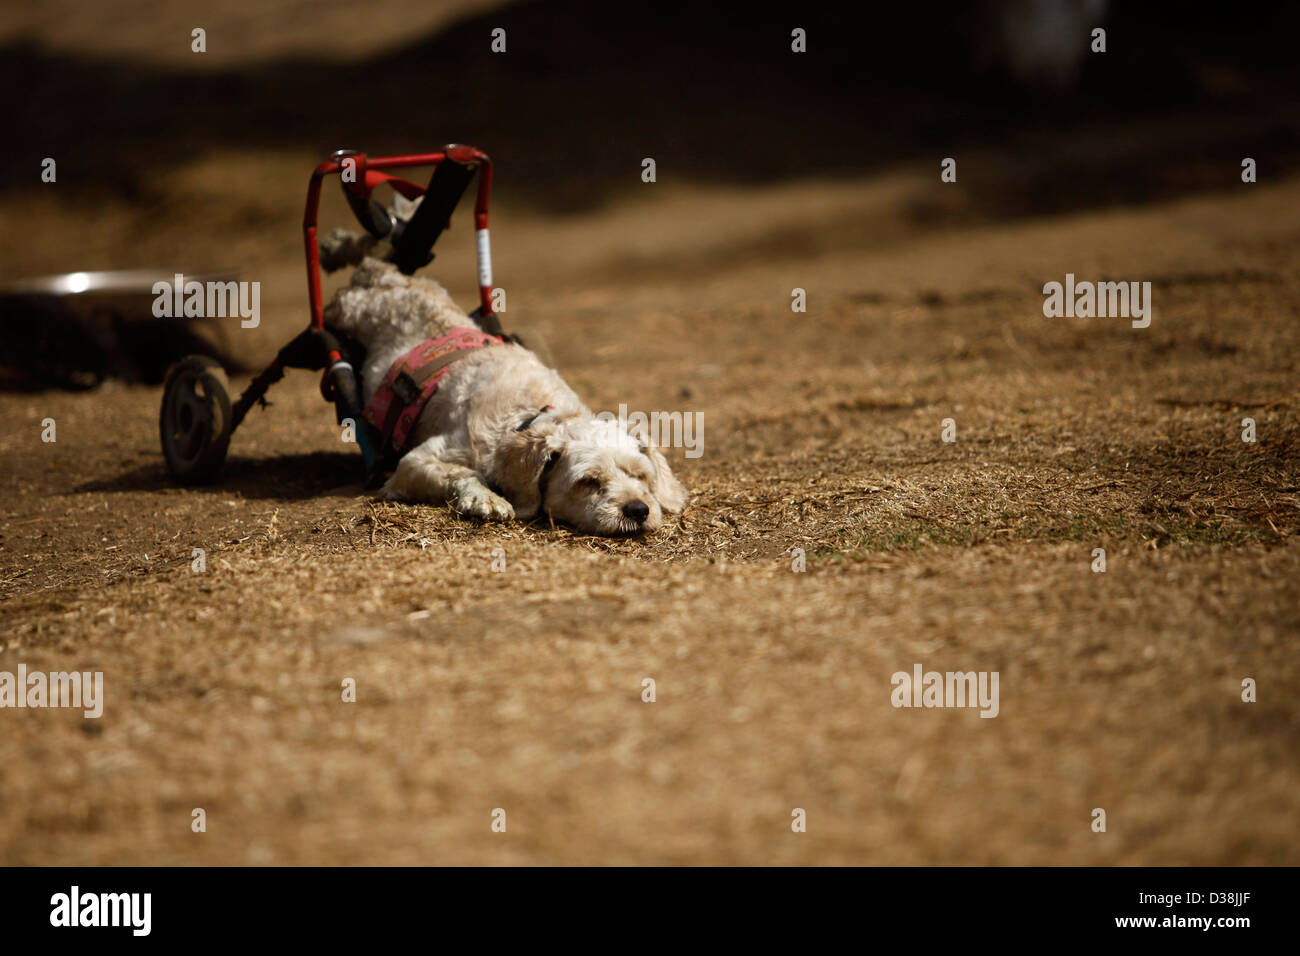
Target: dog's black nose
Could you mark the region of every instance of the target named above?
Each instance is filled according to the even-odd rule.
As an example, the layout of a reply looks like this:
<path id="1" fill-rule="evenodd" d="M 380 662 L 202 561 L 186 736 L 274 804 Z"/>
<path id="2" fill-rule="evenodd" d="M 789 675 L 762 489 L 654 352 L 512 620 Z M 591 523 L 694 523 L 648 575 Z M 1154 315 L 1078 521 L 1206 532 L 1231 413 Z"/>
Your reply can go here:
<path id="1" fill-rule="evenodd" d="M 630 519 L 639 523 L 643 523 L 648 518 L 650 509 L 646 503 L 640 500 L 634 500 L 624 505 L 622 511 L 623 515 Z"/>

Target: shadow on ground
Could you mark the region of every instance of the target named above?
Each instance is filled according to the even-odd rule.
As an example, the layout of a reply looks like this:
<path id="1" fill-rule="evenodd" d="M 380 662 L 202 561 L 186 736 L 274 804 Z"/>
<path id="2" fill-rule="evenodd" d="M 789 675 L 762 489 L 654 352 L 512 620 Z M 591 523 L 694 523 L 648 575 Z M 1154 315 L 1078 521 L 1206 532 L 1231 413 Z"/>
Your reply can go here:
<path id="1" fill-rule="evenodd" d="M 306 454 L 285 455 L 257 458 L 234 456 L 228 459 L 222 471 L 212 483 L 190 487 L 197 491 L 249 499 L 304 500 L 315 498 L 329 492 L 355 494 L 361 489 L 360 456 L 334 452 L 315 452 Z M 162 463 L 139 466 L 112 477 L 84 483 L 74 490 L 78 493 L 101 492 L 153 492 L 178 487 Z"/>

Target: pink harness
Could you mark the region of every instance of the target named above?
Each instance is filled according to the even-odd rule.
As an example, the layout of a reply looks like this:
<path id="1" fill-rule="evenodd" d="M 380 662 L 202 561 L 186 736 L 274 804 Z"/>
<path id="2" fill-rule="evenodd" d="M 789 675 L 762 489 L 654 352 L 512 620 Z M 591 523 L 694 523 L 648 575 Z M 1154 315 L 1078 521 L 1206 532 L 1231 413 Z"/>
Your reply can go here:
<path id="1" fill-rule="evenodd" d="M 502 337 L 488 334 L 477 329 L 459 327 L 438 338 L 425 340 L 394 362 L 383 382 L 368 402 L 364 411 L 365 418 L 381 432 L 385 445 L 390 445 L 399 454 L 404 453 L 409 435 L 430 398 L 438 388 L 439 382 L 453 363 L 478 348 L 504 344 Z"/>

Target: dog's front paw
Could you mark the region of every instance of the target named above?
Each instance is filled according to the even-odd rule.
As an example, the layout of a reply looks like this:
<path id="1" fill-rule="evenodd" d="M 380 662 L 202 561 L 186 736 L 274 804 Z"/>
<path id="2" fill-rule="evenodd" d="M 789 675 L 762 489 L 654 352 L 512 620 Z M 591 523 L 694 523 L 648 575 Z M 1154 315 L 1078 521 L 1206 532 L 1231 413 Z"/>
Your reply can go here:
<path id="1" fill-rule="evenodd" d="M 514 509 L 510 502 L 489 489 L 478 478 L 462 478 L 453 483 L 452 489 L 453 493 L 449 501 L 451 508 L 461 514 L 488 520 L 506 521 L 515 518 Z"/>

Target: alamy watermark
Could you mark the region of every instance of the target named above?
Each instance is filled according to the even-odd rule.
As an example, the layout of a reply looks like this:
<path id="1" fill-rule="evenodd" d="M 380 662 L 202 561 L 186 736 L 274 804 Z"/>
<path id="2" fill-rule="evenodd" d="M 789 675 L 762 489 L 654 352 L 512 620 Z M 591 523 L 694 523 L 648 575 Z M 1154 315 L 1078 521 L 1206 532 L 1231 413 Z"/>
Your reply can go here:
<path id="1" fill-rule="evenodd" d="M 196 318 L 213 318 L 240 317 L 242 328 L 256 328 L 260 323 L 260 282 L 214 281 L 200 282 L 196 280 L 186 280 L 182 274 L 175 274 L 171 283 L 163 280 L 154 283 L 151 290 L 155 298 L 152 310 L 154 317 L 165 318 L 191 317 Z"/>
<path id="2" fill-rule="evenodd" d="M 17 672 L 0 671 L 0 708 L 82 708 L 84 718 L 99 719 L 103 712 L 103 672 L 28 672 L 26 664 L 19 664 Z"/>
<path id="3" fill-rule="evenodd" d="M 105 893 L 81 892 L 79 885 L 72 885 L 68 893 L 57 893 L 51 896 L 50 925 L 56 927 L 129 927 L 135 937 L 148 936 L 151 931 L 151 893 Z"/>
<path id="4" fill-rule="evenodd" d="M 900 671 L 891 675 L 891 703 L 895 708 L 916 707 L 935 708 L 980 707 L 980 718 L 995 718 L 999 712 L 999 672 L 923 672 L 922 664 L 916 663 L 911 673 Z"/>
<path id="5" fill-rule="evenodd" d="M 621 432 L 639 432 L 647 435 L 651 443 L 660 448 L 683 448 L 685 458 L 699 458 L 703 453 L 703 412 L 656 411 L 648 414 L 640 411 L 628 412 L 627 404 L 619 404 L 617 415 L 607 411 L 598 412 L 594 417 L 602 421 L 616 421 Z"/>
<path id="6" fill-rule="evenodd" d="M 1054 281 L 1047 282 L 1042 289 L 1044 297 L 1043 312 L 1044 317 L 1116 317 L 1131 318 L 1133 328 L 1148 328 L 1152 319 L 1151 282 L 1105 282 L 1075 281 L 1074 273 L 1066 273 L 1064 284 Z"/>

